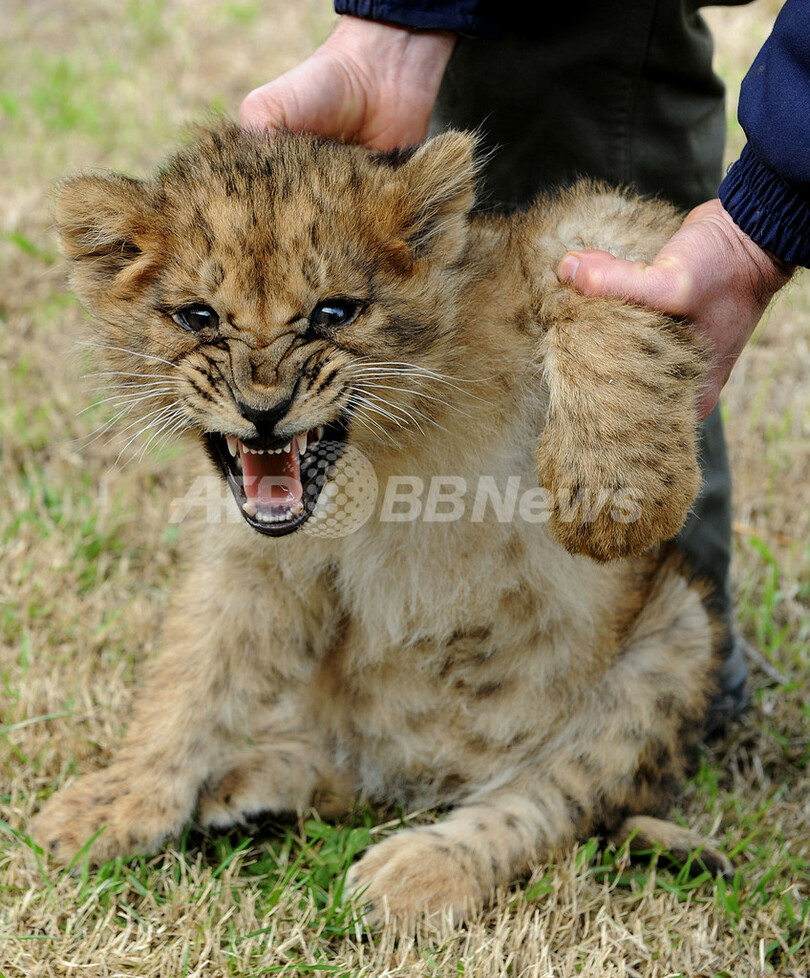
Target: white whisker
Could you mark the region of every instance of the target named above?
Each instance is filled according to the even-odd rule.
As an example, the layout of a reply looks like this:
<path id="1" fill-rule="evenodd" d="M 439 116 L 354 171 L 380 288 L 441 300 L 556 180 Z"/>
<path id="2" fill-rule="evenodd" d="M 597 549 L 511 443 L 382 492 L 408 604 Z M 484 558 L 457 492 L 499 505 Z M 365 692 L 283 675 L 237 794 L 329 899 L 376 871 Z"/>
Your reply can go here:
<path id="1" fill-rule="evenodd" d="M 132 406 L 130 405 L 118 412 L 111 418 L 101 424 L 87 435 L 73 439 L 73 444 L 78 444 L 83 451 L 113 428 L 120 418 L 124 416 L 130 411 Z"/>
<path id="2" fill-rule="evenodd" d="M 151 361 L 162 363 L 171 367 L 177 370 L 181 369 L 179 365 L 163 358 L 150 354 L 146 354 L 126 348 L 119 347 L 105 344 L 94 344 L 95 347 L 123 353 L 136 357 Z"/>
<path id="3" fill-rule="evenodd" d="M 396 444 L 396 441 L 390 432 L 389 432 L 373 418 L 360 413 L 365 410 L 362 404 L 358 406 L 358 411 L 352 414 L 353 421 L 361 424 L 373 433 L 379 433 L 389 440 L 392 444 Z"/>
<path id="4" fill-rule="evenodd" d="M 179 414 L 177 419 L 173 425 L 164 433 L 160 441 L 156 446 L 156 448 L 160 448 L 171 438 L 179 432 L 187 430 L 192 426 L 188 419 L 183 415 Z"/>
<path id="5" fill-rule="evenodd" d="M 153 445 L 157 447 L 156 439 L 160 439 L 160 443 L 165 443 L 171 435 L 182 428 L 187 427 L 187 421 L 184 415 L 180 411 L 175 409 L 166 419 L 150 436 L 142 448 L 138 456 L 138 461 L 142 460 Z"/>
<path id="6" fill-rule="evenodd" d="M 174 375 L 163 373 L 143 373 L 131 371 L 103 370 L 95 371 L 82 375 L 82 379 L 85 379 L 108 376 L 112 377 L 115 376 L 137 378 L 141 378 L 150 380 L 169 379 L 174 379 Z M 178 365 L 177 369 L 180 369 Z"/>
<path id="7" fill-rule="evenodd" d="M 355 390 L 352 395 L 355 403 L 361 404 L 369 410 L 373 410 L 392 421 L 400 427 L 407 427 L 410 422 L 416 425 L 420 431 L 422 430 L 417 421 L 412 416 L 402 417 L 383 406 L 383 403 L 379 403 L 372 397 Z M 395 408 L 392 404 L 388 407 Z"/>
<path id="8" fill-rule="evenodd" d="M 145 430 L 150 427 L 161 414 L 170 409 L 180 402 L 176 401 L 169 405 L 162 405 L 155 408 L 151 411 L 134 419 L 132 422 L 122 429 L 117 430 L 116 434 L 122 436 L 135 427 L 141 425 L 141 430 Z M 132 408 L 126 408 L 127 411 Z"/>
<path id="9" fill-rule="evenodd" d="M 404 407 L 396 405 L 374 393 L 356 388 L 355 389 L 368 407 L 388 417 L 403 427 L 412 424 L 424 435 L 424 430 L 416 417 Z"/>
<path id="10" fill-rule="evenodd" d="M 104 391 L 109 392 L 119 390 L 149 390 L 159 386 L 164 386 L 168 384 L 178 385 L 178 377 L 169 377 L 160 376 L 153 378 L 149 378 L 149 383 L 130 381 L 118 383 L 112 383 L 105 382 L 85 387 L 90 392 L 97 392 Z"/>
<path id="11" fill-rule="evenodd" d="M 115 405 L 126 405 L 132 407 L 139 403 L 145 402 L 157 397 L 176 395 L 179 393 L 177 387 L 167 387 L 163 386 L 155 390 L 138 393 L 134 393 L 125 395 L 115 394 L 108 397 L 99 399 L 92 404 L 80 410 L 77 414 L 80 415 L 97 407 L 103 404 L 112 402 Z"/>
<path id="12" fill-rule="evenodd" d="M 412 394 L 420 398 L 438 403 L 448 408 L 455 410 L 460 410 L 461 406 L 453 403 L 437 396 L 417 389 L 368 382 L 364 379 L 359 383 L 364 391 L 368 388 L 383 390 L 387 390 L 395 393 L 399 392 Z"/>
<path id="13" fill-rule="evenodd" d="M 468 397 L 479 399 L 475 394 L 457 385 L 462 384 L 472 384 L 484 382 L 487 378 L 472 379 L 451 377 L 428 368 L 404 361 L 360 361 L 350 366 L 347 371 L 350 377 L 358 376 L 362 378 L 371 377 L 375 379 L 382 379 L 392 377 L 405 377 L 409 379 L 433 381 L 450 387 Z"/>
<path id="14" fill-rule="evenodd" d="M 120 462 L 122 457 L 132 443 L 146 431 L 160 424 L 162 430 L 163 424 L 172 418 L 177 416 L 177 407 L 180 402 L 176 401 L 171 404 L 160 409 L 154 412 L 155 417 L 147 423 L 141 426 L 128 440 L 120 451 L 114 463 L 117 466 Z M 134 427 L 137 422 L 134 422 L 128 429 Z"/>

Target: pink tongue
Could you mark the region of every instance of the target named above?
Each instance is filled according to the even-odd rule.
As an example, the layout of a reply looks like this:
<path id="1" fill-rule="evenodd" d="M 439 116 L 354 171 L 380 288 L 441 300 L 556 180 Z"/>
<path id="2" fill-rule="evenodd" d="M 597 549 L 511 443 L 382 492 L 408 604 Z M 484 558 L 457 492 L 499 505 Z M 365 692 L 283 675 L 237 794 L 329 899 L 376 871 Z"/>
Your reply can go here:
<path id="1" fill-rule="evenodd" d="M 256 454 L 248 453 L 240 443 L 239 449 L 242 465 L 243 483 L 248 502 L 254 505 L 258 511 L 275 507 L 291 508 L 301 501 L 303 492 L 300 476 L 300 461 L 298 448 L 294 438 L 290 452 Z"/>

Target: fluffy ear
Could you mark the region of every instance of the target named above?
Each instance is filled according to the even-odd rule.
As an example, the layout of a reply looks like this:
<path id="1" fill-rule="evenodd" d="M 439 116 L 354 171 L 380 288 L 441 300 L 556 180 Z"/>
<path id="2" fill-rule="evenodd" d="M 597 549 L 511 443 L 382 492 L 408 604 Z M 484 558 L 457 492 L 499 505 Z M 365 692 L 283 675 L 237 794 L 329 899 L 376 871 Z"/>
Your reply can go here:
<path id="1" fill-rule="evenodd" d="M 428 141 L 417 149 L 402 166 L 400 173 L 405 183 L 405 194 L 401 202 L 401 234 L 414 257 L 421 257 L 441 249 L 443 255 L 454 257 L 460 249 L 466 236 L 467 218 L 474 204 L 476 179 L 479 167 L 475 157 L 476 139 L 472 134 L 453 131 L 449 131 Z"/>
<path id="2" fill-rule="evenodd" d="M 152 263 L 146 251 L 155 238 L 157 217 L 144 183 L 118 174 L 106 174 L 75 177 L 64 181 L 57 189 L 54 211 L 55 222 L 63 252 L 74 264 L 74 284 L 81 298 L 91 300 L 95 289 L 110 286 L 113 280 L 120 286 L 130 285 L 144 274 Z"/>

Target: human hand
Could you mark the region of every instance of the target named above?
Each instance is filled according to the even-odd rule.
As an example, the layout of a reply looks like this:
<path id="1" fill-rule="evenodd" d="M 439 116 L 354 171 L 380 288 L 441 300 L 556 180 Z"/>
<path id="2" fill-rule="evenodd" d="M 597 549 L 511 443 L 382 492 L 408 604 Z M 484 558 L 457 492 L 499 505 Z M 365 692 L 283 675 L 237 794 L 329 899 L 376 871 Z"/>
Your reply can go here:
<path id="1" fill-rule="evenodd" d="M 455 42 L 455 35 L 449 32 L 415 31 L 404 27 L 342 15 L 333 33 L 310 57 L 275 80 L 251 92 L 242 103 L 239 115 L 243 128 L 305 131 L 344 141 L 360 143 L 381 151 L 418 144 L 426 138 L 430 119 L 441 80 Z"/>
<path id="2" fill-rule="evenodd" d="M 699 405 L 700 418 L 707 416 L 716 402 L 732 368 L 774 294 L 790 279 L 793 269 L 761 249 L 736 225 L 717 199 L 700 205 L 689 213 L 681 227 L 649 264 L 618 259 L 603 251 L 589 250 L 569 253 L 559 262 L 557 276 L 586 295 L 620 297 L 689 321 L 707 342 L 711 364 Z"/>

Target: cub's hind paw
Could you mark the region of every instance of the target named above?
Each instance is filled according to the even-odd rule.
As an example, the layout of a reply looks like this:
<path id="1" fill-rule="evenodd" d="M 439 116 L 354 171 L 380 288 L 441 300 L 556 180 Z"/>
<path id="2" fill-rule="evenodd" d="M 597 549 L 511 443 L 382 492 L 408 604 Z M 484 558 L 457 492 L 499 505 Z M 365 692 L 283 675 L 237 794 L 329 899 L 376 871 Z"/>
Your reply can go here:
<path id="1" fill-rule="evenodd" d="M 233 754 L 221 770 L 208 781 L 201 792 L 198 804 L 198 822 L 205 829 L 221 830 L 245 823 L 270 813 L 289 813 L 305 809 L 315 804 L 321 814 L 337 815 L 350 809 L 354 790 L 353 780 L 349 776 L 341 777 L 321 763 L 321 754 L 317 745 L 304 738 L 285 741 L 280 738 Z"/>
<path id="2" fill-rule="evenodd" d="M 697 868 L 704 869 L 713 875 L 731 879 L 735 876 L 734 866 L 720 849 L 694 831 L 664 820 L 647 816 L 636 816 L 627 818 L 611 839 L 617 845 L 627 845 L 632 853 L 648 853 L 652 850 L 661 849 L 681 863 L 692 863 Z"/>
<path id="3" fill-rule="evenodd" d="M 59 863 L 68 864 L 85 850 L 92 865 L 99 865 L 113 858 L 155 852 L 170 835 L 179 834 L 188 815 L 180 810 L 171 811 L 154 793 L 134 793 L 130 785 L 121 777 L 109 771 L 101 771 L 63 789 L 48 800 L 33 824 L 34 841 Z"/>
<path id="4" fill-rule="evenodd" d="M 220 831 L 248 822 L 252 818 L 279 809 L 267 792 L 261 792 L 261 786 L 256 784 L 256 773 L 247 768 L 238 767 L 230 770 L 215 783 L 206 785 L 202 790 L 198 803 L 197 821 L 202 828 Z"/>
<path id="5" fill-rule="evenodd" d="M 347 890 L 368 924 L 378 925 L 390 919 L 403 927 L 412 927 L 418 920 L 458 921 L 483 905 L 485 896 L 478 882 L 473 866 L 466 863 L 463 849 L 439 837 L 433 837 L 428 829 L 414 829 L 404 831 L 372 847 L 350 870 L 347 876 Z"/>

